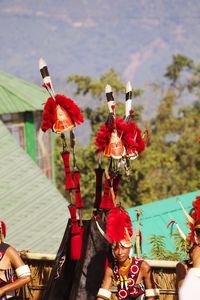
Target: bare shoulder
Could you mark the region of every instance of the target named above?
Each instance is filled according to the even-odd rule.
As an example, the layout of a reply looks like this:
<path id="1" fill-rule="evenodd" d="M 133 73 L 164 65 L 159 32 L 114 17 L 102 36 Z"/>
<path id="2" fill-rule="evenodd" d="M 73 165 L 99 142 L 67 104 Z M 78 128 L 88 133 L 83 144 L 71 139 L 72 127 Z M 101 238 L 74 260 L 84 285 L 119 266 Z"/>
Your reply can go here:
<path id="1" fill-rule="evenodd" d="M 187 262 L 181 261 L 183 262 L 178 262 L 176 266 L 176 288 L 180 288 L 184 280 L 188 270 L 188 267 Z"/>
<path id="2" fill-rule="evenodd" d="M 145 261 L 142 261 L 141 268 L 144 272 L 149 272 L 151 270 L 151 266 L 149 265 L 150 264 Z"/>
<path id="3" fill-rule="evenodd" d="M 9 246 L 7 250 L 7 253 L 9 257 L 15 256 L 19 256 L 19 254 L 15 248 L 11 246 Z"/>
<path id="4" fill-rule="evenodd" d="M 200 246 L 199 245 L 195 245 L 195 246 L 192 251 L 192 254 L 199 254 L 200 252 Z"/>
<path id="5" fill-rule="evenodd" d="M 24 265 L 24 263 L 19 254 L 19 253 L 14 247 L 10 246 L 7 250 L 7 255 L 13 267 L 17 268 L 18 267 Z"/>
<path id="6" fill-rule="evenodd" d="M 176 272 L 187 271 L 188 267 L 186 263 L 184 262 L 178 262 L 176 266 Z"/>
<path id="7" fill-rule="evenodd" d="M 113 275 L 113 271 L 111 267 L 109 266 L 108 265 L 105 272 L 105 276 L 110 277 Z"/>

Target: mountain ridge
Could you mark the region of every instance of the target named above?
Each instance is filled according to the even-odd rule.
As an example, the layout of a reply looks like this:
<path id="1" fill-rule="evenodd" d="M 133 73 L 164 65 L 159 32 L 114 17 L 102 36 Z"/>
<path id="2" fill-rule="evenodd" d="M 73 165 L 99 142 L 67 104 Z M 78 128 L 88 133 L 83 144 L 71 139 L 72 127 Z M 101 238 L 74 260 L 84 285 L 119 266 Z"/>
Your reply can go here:
<path id="1" fill-rule="evenodd" d="M 77 1 L 69 0 L 45 0 L 41 1 L 31 0 L 12 0 L 12 3 L 6 0 L 1 0 L 0 15 L 0 33 L 1 43 L 0 48 L 1 52 L 0 61 L 1 70 L 23 79 L 28 80 L 37 84 L 41 84 L 41 79 L 38 68 L 38 61 L 41 56 L 47 61 L 54 85 L 56 91 L 65 93 L 72 98 L 74 90 L 72 85 L 67 85 L 67 77 L 72 74 L 87 75 L 97 80 L 107 70 L 114 68 L 121 76 L 124 83 L 129 80 L 134 88 L 148 86 L 152 82 L 157 82 L 162 85 L 164 81 L 163 75 L 167 66 L 172 62 L 172 55 L 179 53 L 198 61 L 200 56 L 200 2 L 196 0 L 178 0 L 170 3 L 166 0 L 143 0 L 139 1 L 133 0 L 95 0 L 81 0 Z M 146 99 L 140 98 L 140 104 L 152 109 L 158 104 L 156 99 L 151 107 Z M 84 107 L 88 101 L 81 97 L 80 106 Z M 98 105 L 97 99 L 91 99 L 91 105 Z"/>

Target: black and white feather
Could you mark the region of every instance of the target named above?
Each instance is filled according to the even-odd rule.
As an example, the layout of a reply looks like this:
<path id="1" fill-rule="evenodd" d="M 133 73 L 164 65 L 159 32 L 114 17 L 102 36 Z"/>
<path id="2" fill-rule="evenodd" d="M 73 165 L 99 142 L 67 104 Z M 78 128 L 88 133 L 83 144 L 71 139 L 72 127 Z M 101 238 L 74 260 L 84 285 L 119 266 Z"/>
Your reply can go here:
<path id="1" fill-rule="evenodd" d="M 125 101 L 126 99 L 125 104 L 125 120 L 127 121 L 129 120 L 132 108 L 132 87 L 130 81 L 128 81 L 126 85 L 126 97 Z"/>
<path id="2" fill-rule="evenodd" d="M 40 58 L 39 61 L 39 69 L 42 76 L 45 88 L 47 89 L 50 95 L 54 100 L 55 98 L 55 93 L 53 87 L 52 80 L 51 82 L 51 77 L 50 77 L 48 69 L 47 64 L 43 58 Z"/>

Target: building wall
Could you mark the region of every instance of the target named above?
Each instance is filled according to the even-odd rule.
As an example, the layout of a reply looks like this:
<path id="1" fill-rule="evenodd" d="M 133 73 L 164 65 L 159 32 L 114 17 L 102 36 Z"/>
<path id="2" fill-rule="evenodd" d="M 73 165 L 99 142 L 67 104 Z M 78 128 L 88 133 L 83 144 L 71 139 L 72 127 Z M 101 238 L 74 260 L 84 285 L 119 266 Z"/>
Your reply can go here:
<path id="1" fill-rule="evenodd" d="M 41 168 L 44 173 L 49 179 L 53 180 L 53 172 L 52 168 L 53 164 L 52 151 L 52 144 L 51 135 L 50 131 L 45 132 L 42 136 L 43 145 L 45 149 L 45 152 L 42 148 L 39 142 L 38 136 L 40 132 L 41 120 L 42 116 L 42 112 L 24 112 L 26 113 L 21 113 L 5 114 L 1 115 L 1 119 L 12 134 L 16 140 L 17 144 L 21 146 L 37 164 Z"/>

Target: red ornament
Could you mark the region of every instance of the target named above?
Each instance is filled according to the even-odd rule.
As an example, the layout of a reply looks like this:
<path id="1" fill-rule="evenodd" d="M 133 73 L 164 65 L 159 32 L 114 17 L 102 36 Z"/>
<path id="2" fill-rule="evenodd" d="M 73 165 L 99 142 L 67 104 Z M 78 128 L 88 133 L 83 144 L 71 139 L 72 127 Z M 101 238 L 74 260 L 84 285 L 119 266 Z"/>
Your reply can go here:
<path id="1" fill-rule="evenodd" d="M 83 115 L 79 108 L 72 99 L 68 98 L 67 97 L 63 95 L 57 94 L 55 97 L 55 101 L 52 97 L 48 98 L 45 104 L 42 117 L 42 123 L 41 127 L 44 132 L 50 128 L 56 132 L 60 133 L 73 128 L 75 124 L 79 124 L 83 123 L 84 119 Z"/>

